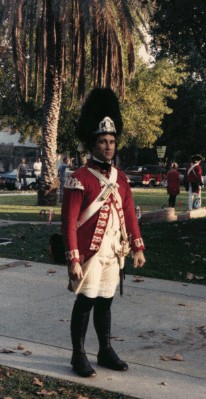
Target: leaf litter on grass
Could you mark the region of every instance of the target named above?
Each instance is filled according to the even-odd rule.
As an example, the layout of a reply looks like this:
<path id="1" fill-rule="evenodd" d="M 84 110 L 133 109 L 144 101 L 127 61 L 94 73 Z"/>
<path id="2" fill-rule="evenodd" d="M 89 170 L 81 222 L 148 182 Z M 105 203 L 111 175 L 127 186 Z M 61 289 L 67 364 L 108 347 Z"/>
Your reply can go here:
<path id="1" fill-rule="evenodd" d="M 131 396 L 108 391 L 93 387 L 86 386 L 82 384 L 78 384 L 73 382 L 57 379 L 47 376 L 38 375 L 28 372 L 15 369 L 5 366 L 0 366 L 0 398 L 4 399 L 8 398 L 15 399 L 25 399 L 44 398 L 67 399 L 132 399 Z"/>

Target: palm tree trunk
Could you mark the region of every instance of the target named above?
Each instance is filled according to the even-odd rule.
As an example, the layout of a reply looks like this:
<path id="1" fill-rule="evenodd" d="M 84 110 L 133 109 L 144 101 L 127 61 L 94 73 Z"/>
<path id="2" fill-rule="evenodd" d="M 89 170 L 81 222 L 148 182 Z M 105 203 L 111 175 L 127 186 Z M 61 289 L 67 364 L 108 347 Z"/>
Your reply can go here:
<path id="1" fill-rule="evenodd" d="M 62 93 L 62 59 L 63 53 L 62 30 L 61 24 L 55 21 L 53 15 L 51 7 L 51 0 L 47 0 L 46 5 L 47 23 L 46 21 L 47 58 L 45 92 L 45 98 L 43 108 L 43 131 L 42 154 L 42 178 L 41 185 L 38 192 L 38 205 L 55 205 L 57 201 L 57 194 L 58 184 L 56 163 L 57 141 L 58 124 Z"/>

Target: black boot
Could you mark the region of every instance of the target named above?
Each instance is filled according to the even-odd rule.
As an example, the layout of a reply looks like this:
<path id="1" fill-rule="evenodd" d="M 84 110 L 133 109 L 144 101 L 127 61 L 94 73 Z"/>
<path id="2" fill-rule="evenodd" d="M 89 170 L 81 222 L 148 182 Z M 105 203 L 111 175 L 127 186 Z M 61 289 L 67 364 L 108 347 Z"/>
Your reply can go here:
<path id="1" fill-rule="evenodd" d="M 105 298 L 97 297 L 94 307 L 94 324 L 96 332 L 98 337 L 99 343 L 100 348 L 97 357 L 99 365 L 113 370 L 120 371 L 124 371 L 128 370 L 128 365 L 118 357 L 114 350 L 111 346 L 110 340 L 111 324 L 111 311 L 110 309 L 113 298 Z"/>
<path id="2" fill-rule="evenodd" d="M 71 362 L 73 369 L 79 376 L 84 377 L 91 377 L 96 376 L 96 372 L 91 366 L 85 352 L 84 345 L 86 333 L 89 321 L 90 312 L 94 304 L 94 299 L 88 298 L 81 294 L 79 294 L 74 304 L 72 315 L 71 324 L 71 335 L 73 347 L 73 352 Z"/>

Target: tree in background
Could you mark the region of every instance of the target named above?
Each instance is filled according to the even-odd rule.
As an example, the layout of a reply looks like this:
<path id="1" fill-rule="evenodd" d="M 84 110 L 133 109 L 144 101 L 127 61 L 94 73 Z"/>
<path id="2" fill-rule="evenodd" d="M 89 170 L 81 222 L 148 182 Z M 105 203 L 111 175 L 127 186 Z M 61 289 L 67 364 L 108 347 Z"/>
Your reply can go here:
<path id="1" fill-rule="evenodd" d="M 1 25 L 3 38 L 2 47 L 12 46 L 15 70 L 16 92 L 19 107 L 33 113 L 42 109 L 42 150 L 43 172 L 42 184 L 39 193 L 39 204 L 56 204 L 57 181 L 56 160 L 58 124 L 63 91 L 66 80 L 70 74 L 71 88 L 71 105 L 76 95 L 81 100 L 84 96 L 86 88 L 92 85 L 109 86 L 118 92 L 120 97 L 124 97 L 125 85 L 124 54 L 127 54 L 128 64 L 128 76 L 134 71 L 134 55 L 133 32 L 134 24 L 130 9 L 132 1 L 122 1 L 74 0 L 8 0 L 3 3 Z M 90 65 L 92 79 L 86 82 L 86 67 Z M 90 61 L 88 64 L 86 56 L 90 54 Z"/>
<path id="2" fill-rule="evenodd" d="M 159 59 L 166 56 L 172 59 L 177 58 L 187 64 L 187 79 L 185 79 L 184 84 L 178 91 L 178 97 L 177 101 L 170 101 L 170 105 L 174 110 L 173 114 L 165 116 L 163 125 L 164 133 L 162 137 L 158 140 L 158 144 L 167 144 L 170 158 L 178 157 L 180 161 L 185 161 L 195 152 L 201 152 L 205 153 L 206 143 L 206 137 L 205 133 L 206 123 L 205 115 L 206 103 L 206 23 L 206 2 L 203 0 L 176 0 L 172 1 L 166 0 L 155 0 L 153 3 L 154 11 L 151 20 L 150 28 L 153 39 L 153 48 L 156 55 Z"/>
<path id="3" fill-rule="evenodd" d="M 193 52 L 195 47 L 197 53 L 205 60 L 206 58 L 206 28 L 205 24 L 206 18 L 206 4 L 205 0 L 157 0 L 149 1 L 149 3 L 153 2 L 153 13 L 150 24 L 151 28 L 151 33 L 153 38 L 156 51 L 168 56 L 175 55 L 187 57 Z"/>
<path id="4" fill-rule="evenodd" d="M 172 99 L 175 100 L 177 97 L 178 86 L 182 84 L 186 75 L 183 64 L 179 64 L 175 62 L 171 62 L 167 59 L 163 59 L 149 66 L 139 62 L 135 76 L 130 82 L 127 89 L 127 95 L 123 104 L 124 129 L 124 133 L 122 142 L 122 146 L 126 146 L 130 145 L 142 148 L 144 147 L 151 148 L 163 132 L 162 127 L 162 122 L 165 115 L 172 113 L 172 108 L 168 106 L 168 101 Z"/>
<path id="5" fill-rule="evenodd" d="M 80 103 L 92 85 L 111 86 L 121 98 L 124 121 L 124 135 L 120 146 L 145 147 L 153 147 L 167 125 L 162 125 L 165 114 L 173 120 L 172 109 L 175 105 L 178 86 L 182 84 L 185 78 L 184 65 L 173 58 L 162 57 L 158 48 L 159 61 L 146 65 L 137 60 L 135 73 L 135 60 L 134 55 L 142 41 L 147 45 L 143 34 L 142 27 L 147 30 L 154 11 L 155 1 L 121 1 L 73 0 L 69 1 L 41 0 L 16 0 L 7 2 L 3 8 L 2 25 L 6 31 L 7 42 L 3 48 L 8 50 L 8 39 L 12 34 L 12 45 L 16 75 L 15 80 L 11 69 L 10 88 L 0 105 L 6 114 L 10 108 L 9 120 L 15 130 L 20 128 L 23 140 L 28 135 L 41 141 L 43 128 L 42 152 L 43 156 L 43 182 L 39 195 L 39 204 L 48 204 L 56 202 L 56 151 L 73 152 L 77 145 L 74 131 Z M 128 64 L 124 62 L 127 54 Z"/>
<path id="6" fill-rule="evenodd" d="M 0 122 L 2 127 L 10 127 L 12 133 L 20 132 L 21 136 L 21 140 L 23 143 L 28 136 L 29 138 L 40 146 L 42 139 L 41 127 L 42 117 L 42 110 L 35 101 L 31 99 L 26 102 L 23 102 L 17 90 L 15 76 L 12 61 L 12 50 L 10 47 L 2 46 L 0 50 L 1 56 L 0 61 L 1 65 L 0 72 Z"/>
<path id="7" fill-rule="evenodd" d="M 173 113 L 170 115 L 166 115 L 163 122 L 163 127 L 164 133 L 158 140 L 157 145 L 167 145 L 167 157 L 171 160 L 176 160 L 180 163 L 184 163 L 195 153 L 200 153 L 206 156 L 206 86 L 205 82 L 199 81 L 194 82 L 194 81 L 188 78 L 184 85 L 179 88 L 177 100 L 173 101 L 174 100 L 169 101 L 169 105 L 173 108 Z"/>

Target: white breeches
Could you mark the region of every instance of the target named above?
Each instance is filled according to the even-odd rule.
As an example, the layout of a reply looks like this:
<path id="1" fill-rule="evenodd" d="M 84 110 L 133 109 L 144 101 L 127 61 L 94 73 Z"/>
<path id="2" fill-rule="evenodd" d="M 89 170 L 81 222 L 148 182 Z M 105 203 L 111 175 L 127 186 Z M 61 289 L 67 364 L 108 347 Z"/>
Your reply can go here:
<path id="1" fill-rule="evenodd" d="M 95 262 L 93 264 L 84 280 L 79 292 L 83 294 L 88 297 L 93 298 L 99 296 L 106 298 L 113 297 L 120 280 L 119 275 L 120 267 L 119 260 L 116 254 L 118 252 L 120 245 L 120 239 L 121 235 L 120 230 L 120 226 L 118 216 L 113 206 L 111 206 L 111 211 L 106 231 Z"/>
<path id="2" fill-rule="evenodd" d="M 119 263 L 116 256 L 112 259 L 110 259 L 101 257 L 97 257 L 96 261 L 90 269 L 85 279 L 84 280 L 79 293 L 81 293 L 88 297 L 93 298 L 100 296 L 105 298 L 109 298 L 114 296 L 117 287 L 119 283 Z"/>
<path id="3" fill-rule="evenodd" d="M 191 184 L 189 184 L 188 202 L 188 204 L 189 210 L 201 208 L 202 203 L 201 202 L 201 188 L 199 188 L 199 192 L 197 192 L 193 193 L 192 190 Z"/>

